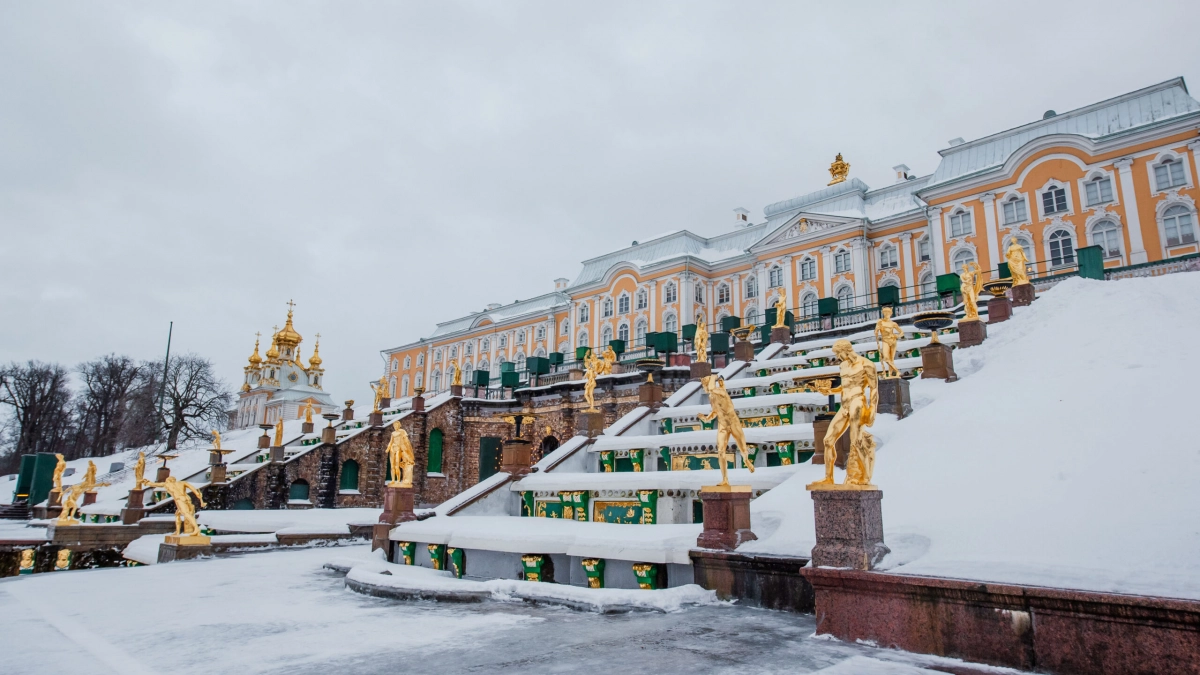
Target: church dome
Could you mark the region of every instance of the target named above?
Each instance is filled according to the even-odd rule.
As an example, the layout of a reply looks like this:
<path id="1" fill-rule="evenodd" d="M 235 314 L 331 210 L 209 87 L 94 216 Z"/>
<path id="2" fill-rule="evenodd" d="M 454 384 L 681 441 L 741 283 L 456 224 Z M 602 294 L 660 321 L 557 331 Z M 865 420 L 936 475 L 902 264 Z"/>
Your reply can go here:
<path id="1" fill-rule="evenodd" d="M 302 336 L 294 329 L 293 322 L 293 311 L 289 309 L 286 322 L 284 328 L 274 335 L 274 342 L 281 347 L 289 347 L 294 350 L 302 341 Z"/>
<path id="2" fill-rule="evenodd" d="M 319 335 L 315 344 L 313 353 L 309 360 L 309 368 L 319 368 L 322 362 L 322 360 L 319 354 Z"/>
<path id="3" fill-rule="evenodd" d="M 259 355 L 259 341 L 256 337 L 256 340 L 254 350 L 252 354 L 249 358 L 249 362 L 251 366 L 257 367 L 262 364 L 263 359 Z"/>

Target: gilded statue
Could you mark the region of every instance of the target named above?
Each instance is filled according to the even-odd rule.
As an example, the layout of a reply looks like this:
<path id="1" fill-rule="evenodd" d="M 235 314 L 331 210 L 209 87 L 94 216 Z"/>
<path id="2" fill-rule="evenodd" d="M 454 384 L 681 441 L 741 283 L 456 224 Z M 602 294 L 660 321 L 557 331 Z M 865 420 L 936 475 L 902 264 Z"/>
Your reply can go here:
<path id="1" fill-rule="evenodd" d="M 453 369 L 453 374 L 451 382 L 452 386 L 462 386 L 462 371 L 457 363 L 452 362 L 451 365 Z"/>
<path id="2" fill-rule="evenodd" d="M 391 480 L 386 484 L 390 487 L 412 487 L 415 458 L 413 447 L 405 430 L 401 426 L 401 422 L 398 420 L 393 423 L 393 430 L 386 450 L 389 458 L 391 470 Z"/>
<path id="3" fill-rule="evenodd" d="M 145 456 L 144 452 L 139 452 L 137 461 L 134 466 L 135 490 L 140 490 L 148 481 L 144 478 L 145 470 Z"/>
<path id="4" fill-rule="evenodd" d="M 598 359 L 598 375 L 611 375 L 613 372 L 613 368 L 617 361 L 617 356 L 611 345 L 608 345 L 602 355 L 602 359 Z"/>
<path id="5" fill-rule="evenodd" d="M 213 437 L 213 450 L 221 450 L 221 436 L 219 430 L 214 429 L 210 433 Z"/>
<path id="6" fill-rule="evenodd" d="M 702 422 L 710 422 L 715 418 L 717 422 L 717 441 L 718 461 L 722 477 L 721 486 L 728 486 L 726 452 L 731 436 L 736 444 L 746 467 L 753 473 L 755 469 L 749 457 L 747 446 L 741 421 L 726 389 L 724 378 L 717 375 L 710 375 L 701 379 L 702 388 L 708 394 L 711 412 L 697 416 Z"/>
<path id="7" fill-rule="evenodd" d="M 773 328 L 786 328 L 786 305 L 787 303 L 785 293 L 781 290 L 777 298 L 773 304 L 776 311 L 776 318 Z"/>
<path id="8" fill-rule="evenodd" d="M 276 423 L 274 427 L 274 447 L 280 447 L 283 445 L 284 435 L 284 427 L 282 417 Z"/>
<path id="9" fill-rule="evenodd" d="M 1017 239 L 1013 237 L 1010 244 L 1005 253 L 1010 275 L 1013 281 L 1013 286 L 1026 285 L 1030 283 L 1027 270 L 1028 260 L 1024 250 Z"/>
<path id="10" fill-rule="evenodd" d="M 844 161 L 841 153 L 838 153 L 834 161 L 831 165 L 829 169 L 832 179 L 827 185 L 832 185 L 844 182 L 847 178 L 850 167 L 850 164 Z"/>
<path id="11" fill-rule="evenodd" d="M 66 463 L 63 455 L 59 453 L 55 453 L 57 460 L 53 475 L 53 492 L 58 492 L 61 496 L 62 490 L 62 476 L 66 467 Z"/>
<path id="12" fill-rule="evenodd" d="M 386 397 L 387 389 L 387 385 L 386 376 L 381 376 L 377 384 L 370 385 L 374 393 L 373 412 L 380 412 L 380 407 L 382 399 Z"/>
<path id="13" fill-rule="evenodd" d="M 313 407 L 311 401 L 309 401 L 306 406 L 305 413 L 305 423 L 309 424 L 313 424 Z"/>
<path id="14" fill-rule="evenodd" d="M 899 378 L 899 372 L 894 362 L 898 340 L 903 337 L 904 332 L 897 323 L 892 320 L 892 308 L 886 306 L 881 309 L 882 318 L 876 322 L 874 332 L 882 366 L 882 378 Z"/>
<path id="15" fill-rule="evenodd" d="M 198 489 L 189 483 L 177 479 L 173 476 L 169 476 L 162 482 L 149 482 L 147 486 L 162 490 L 173 498 L 175 506 L 175 536 L 201 536 L 200 527 L 196 518 L 194 505 L 189 496 L 189 492 L 194 493 L 199 500 L 201 508 L 206 506 L 203 496 Z"/>
<path id="16" fill-rule="evenodd" d="M 32 572 L 34 565 L 34 556 L 35 550 L 32 548 L 21 549 L 20 556 L 19 570 L 22 571 L 28 570 Z"/>
<path id="17" fill-rule="evenodd" d="M 589 349 L 589 351 L 584 360 L 585 366 L 585 372 L 584 397 L 588 404 L 588 409 L 584 412 L 599 412 L 595 406 L 594 395 L 594 391 L 596 387 L 597 367 L 597 360 Z"/>
<path id="18" fill-rule="evenodd" d="M 709 335 L 706 328 L 703 316 L 697 317 L 696 330 L 693 340 L 696 353 L 696 358 L 698 362 L 706 362 L 708 359 L 708 343 Z"/>
<path id="19" fill-rule="evenodd" d="M 109 483 L 96 483 L 96 467 L 93 461 L 89 460 L 88 467 L 83 479 L 78 483 L 70 487 L 62 497 L 62 510 L 55 524 L 62 526 L 74 524 L 78 513 L 79 498 L 86 493 L 94 492 L 95 488 L 109 485 Z"/>
<path id="20" fill-rule="evenodd" d="M 841 394 L 841 406 L 829 424 L 824 437 L 825 479 L 808 484 L 808 490 L 833 489 L 873 489 L 871 482 L 875 457 L 875 442 L 873 436 L 864 428 L 872 426 L 878 405 L 878 387 L 875 363 L 869 359 L 856 353 L 848 340 L 840 339 L 833 344 L 834 355 L 839 359 L 840 387 L 830 388 L 826 382 L 821 383 L 820 393 L 826 395 L 837 393 Z M 846 478 L 841 487 L 836 485 L 833 474 L 837 455 L 836 442 L 849 429 L 851 450 L 846 465 Z"/>
<path id="21" fill-rule="evenodd" d="M 69 569 L 72 551 L 68 548 L 62 548 L 57 552 L 55 566 L 55 571 L 63 571 Z"/>
<path id="22" fill-rule="evenodd" d="M 976 261 L 969 261 L 963 264 L 960 276 L 961 285 L 960 289 L 965 307 L 964 321 L 979 321 L 978 306 L 978 298 L 982 288 L 982 270 Z"/>

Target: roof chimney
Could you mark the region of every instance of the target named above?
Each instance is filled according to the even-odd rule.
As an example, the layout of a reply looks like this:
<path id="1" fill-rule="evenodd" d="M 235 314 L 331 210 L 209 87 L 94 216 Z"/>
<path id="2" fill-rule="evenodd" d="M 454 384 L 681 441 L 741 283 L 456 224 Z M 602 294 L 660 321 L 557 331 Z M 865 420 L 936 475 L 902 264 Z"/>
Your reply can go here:
<path id="1" fill-rule="evenodd" d="M 747 209 L 740 207 L 733 209 L 735 216 L 735 226 L 741 228 L 747 227 L 751 224 L 748 217 L 750 212 Z"/>
<path id="2" fill-rule="evenodd" d="M 554 280 L 554 287 L 555 291 L 560 291 L 566 288 L 569 282 L 567 278 L 558 278 Z"/>
<path id="3" fill-rule="evenodd" d="M 957 137 L 948 141 L 949 147 L 954 147 L 966 143 L 962 137 Z"/>
<path id="4" fill-rule="evenodd" d="M 893 167 L 893 169 L 896 173 L 896 183 L 900 183 L 906 181 L 908 178 L 910 169 L 904 164 L 900 164 Z"/>

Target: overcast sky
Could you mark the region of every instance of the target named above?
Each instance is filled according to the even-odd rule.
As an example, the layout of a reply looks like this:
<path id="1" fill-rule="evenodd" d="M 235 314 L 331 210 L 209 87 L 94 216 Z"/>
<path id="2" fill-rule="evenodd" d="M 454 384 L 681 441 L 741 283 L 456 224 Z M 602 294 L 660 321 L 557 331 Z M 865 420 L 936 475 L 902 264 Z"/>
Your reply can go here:
<path id="1" fill-rule="evenodd" d="M 708 236 L 732 227 L 734 207 L 745 206 L 761 222 L 763 205 L 823 187 L 835 152 L 852 164 L 851 174 L 877 188 L 892 183 L 891 166 L 906 162 L 917 174 L 931 173 L 948 138 L 968 140 L 1181 75 L 1200 94 L 1200 2 L 725 3 L 175 2 L 120 3 L 0 1 L 0 360 L 40 359 L 71 364 L 109 352 L 161 359 L 169 321 L 175 321 L 174 349 L 210 356 L 231 385 L 238 385 L 256 330 L 268 335 L 294 298 L 305 358 L 320 331 L 328 391 L 338 400 L 370 398 L 365 382 L 381 373 L 379 350 L 429 335 L 436 322 L 552 290 L 552 278 L 577 276 L 580 260 L 683 227 Z"/>

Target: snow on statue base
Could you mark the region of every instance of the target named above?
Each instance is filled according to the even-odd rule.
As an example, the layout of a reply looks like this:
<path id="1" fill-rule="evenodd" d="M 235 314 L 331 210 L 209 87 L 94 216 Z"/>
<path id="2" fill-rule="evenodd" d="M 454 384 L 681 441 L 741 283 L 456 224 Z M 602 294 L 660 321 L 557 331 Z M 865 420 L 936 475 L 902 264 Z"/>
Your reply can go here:
<path id="1" fill-rule="evenodd" d="M 699 495 L 703 504 L 703 530 L 697 541 L 697 547 L 705 549 L 726 550 L 733 550 L 743 543 L 757 539 L 751 530 L 749 505 L 751 496 L 751 487 L 747 485 L 726 485 L 702 486 Z"/>
<path id="2" fill-rule="evenodd" d="M 890 552 L 883 540 L 881 503 L 882 491 L 855 486 L 832 485 L 822 489 L 810 491 L 814 504 L 816 544 L 812 551 L 812 567 L 832 567 L 871 570 Z"/>
<path id="3" fill-rule="evenodd" d="M 959 339 L 958 348 L 967 348 L 979 345 L 986 339 L 987 335 L 986 324 L 977 318 L 972 320 L 962 320 L 958 321 Z"/>

